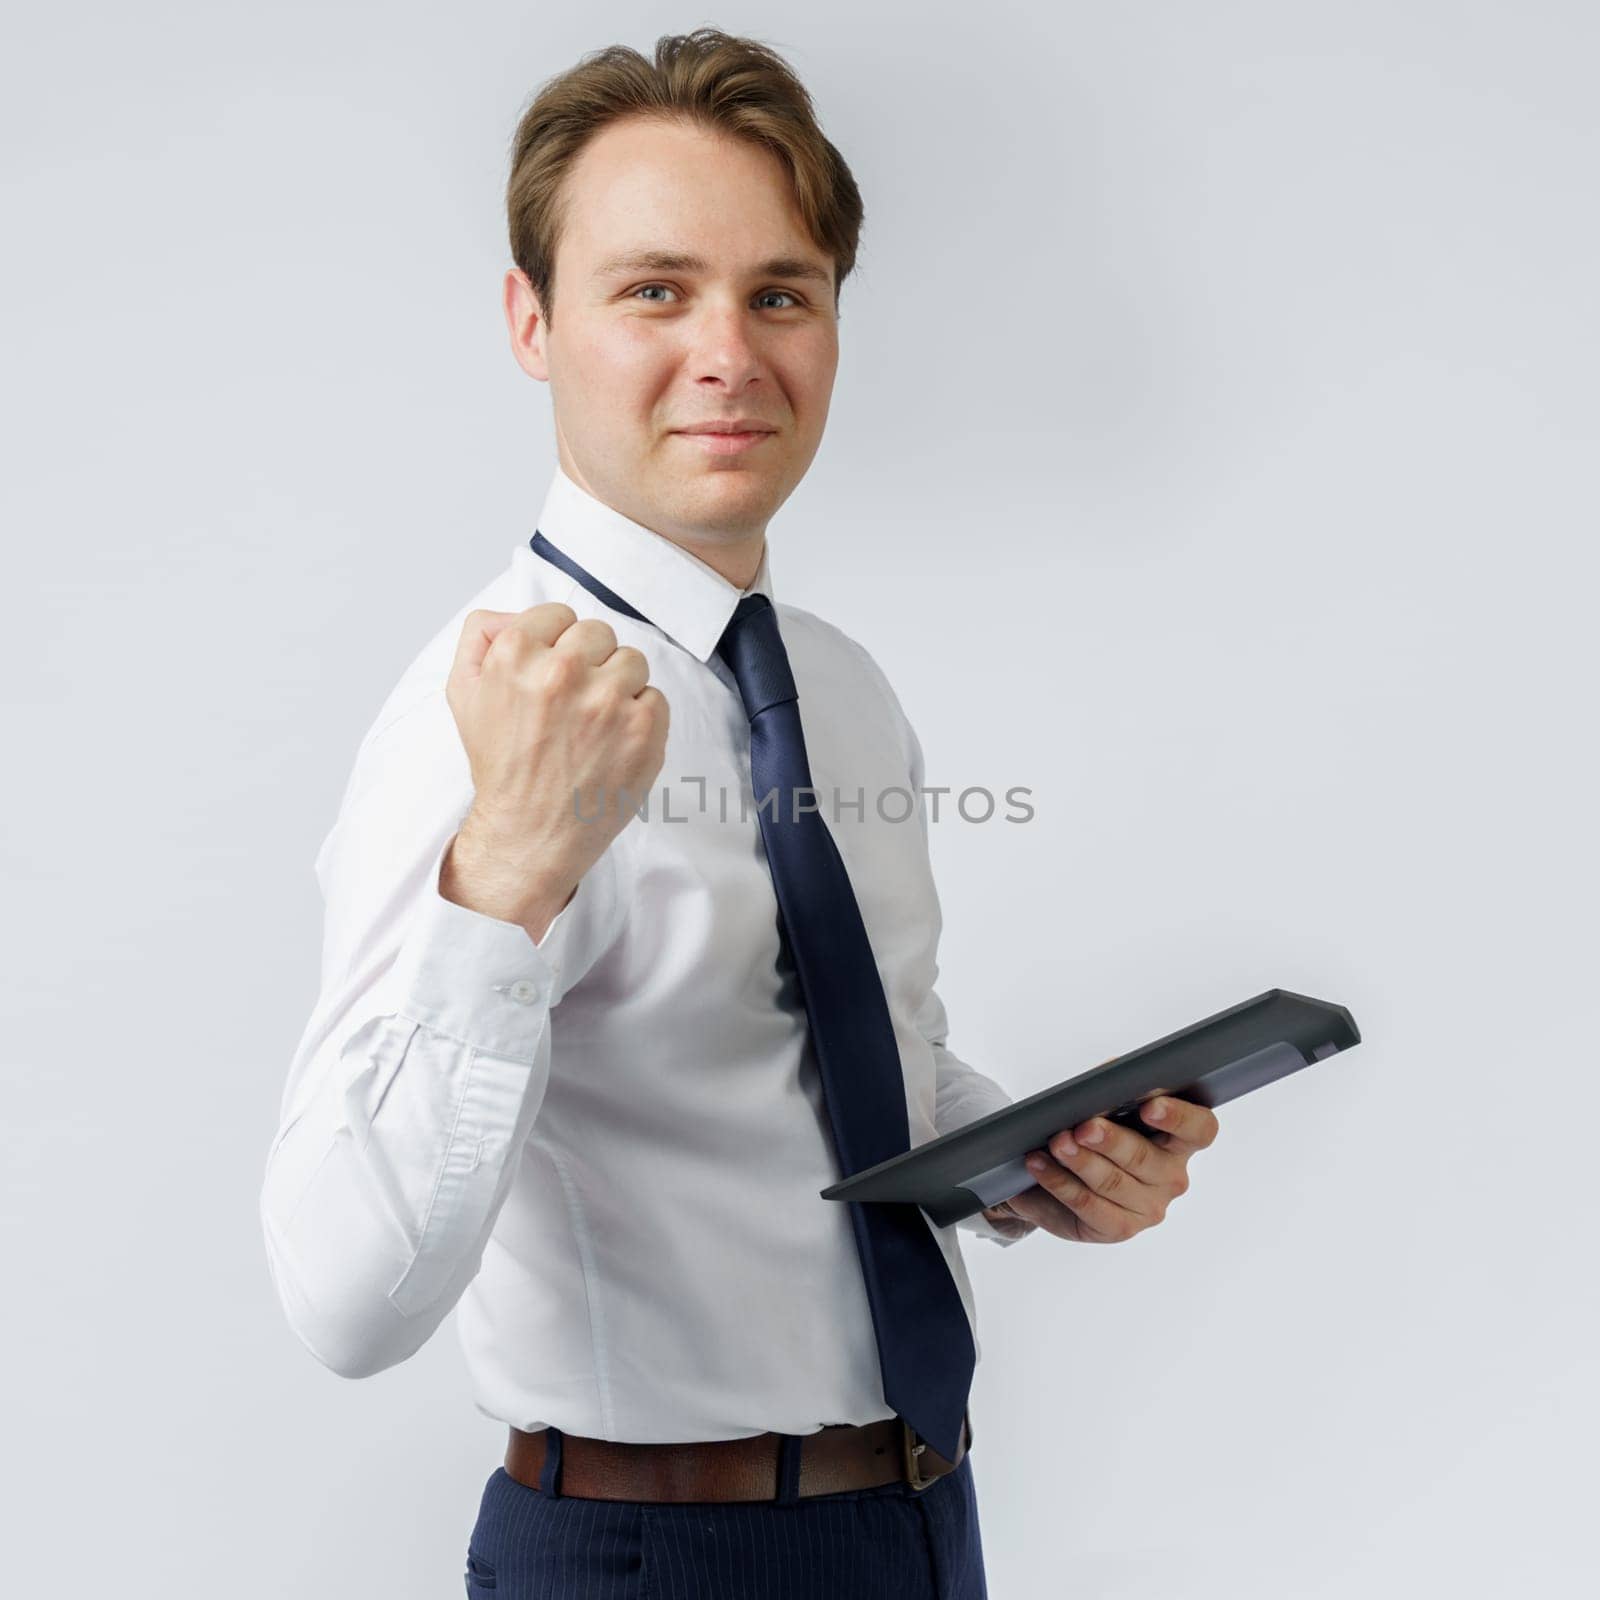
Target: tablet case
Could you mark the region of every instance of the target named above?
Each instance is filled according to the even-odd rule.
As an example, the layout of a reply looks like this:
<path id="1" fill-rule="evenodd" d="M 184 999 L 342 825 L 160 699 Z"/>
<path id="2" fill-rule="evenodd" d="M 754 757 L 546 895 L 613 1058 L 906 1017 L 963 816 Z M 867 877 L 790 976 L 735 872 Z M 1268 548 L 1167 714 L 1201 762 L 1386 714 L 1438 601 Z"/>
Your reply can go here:
<path id="1" fill-rule="evenodd" d="M 1024 1157 L 1062 1131 L 1098 1115 L 1147 1134 L 1155 1131 L 1139 1117 L 1138 1106 L 1157 1095 L 1169 1095 L 1212 1108 L 1361 1042 L 1352 1014 L 1343 1006 L 1280 989 L 1272 989 L 867 1169 L 820 1191 L 822 1199 L 909 1202 L 920 1205 L 934 1224 L 943 1227 L 1036 1185 Z"/>

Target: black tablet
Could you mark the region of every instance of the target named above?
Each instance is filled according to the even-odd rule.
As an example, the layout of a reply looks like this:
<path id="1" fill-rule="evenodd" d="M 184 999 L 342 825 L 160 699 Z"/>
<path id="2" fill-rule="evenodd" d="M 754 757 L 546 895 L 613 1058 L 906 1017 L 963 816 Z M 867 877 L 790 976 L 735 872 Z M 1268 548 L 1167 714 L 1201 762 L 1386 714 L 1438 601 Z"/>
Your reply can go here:
<path id="1" fill-rule="evenodd" d="M 1016 1195 L 1037 1183 L 1024 1162 L 1028 1151 L 1046 1148 L 1052 1137 L 1096 1115 L 1147 1134 L 1157 1131 L 1139 1117 L 1139 1105 L 1161 1094 L 1213 1108 L 1361 1042 L 1353 1015 L 1343 1006 L 1274 988 L 856 1174 L 820 1192 L 825 1200 L 910 1202 L 920 1205 L 934 1224 L 942 1227 Z"/>

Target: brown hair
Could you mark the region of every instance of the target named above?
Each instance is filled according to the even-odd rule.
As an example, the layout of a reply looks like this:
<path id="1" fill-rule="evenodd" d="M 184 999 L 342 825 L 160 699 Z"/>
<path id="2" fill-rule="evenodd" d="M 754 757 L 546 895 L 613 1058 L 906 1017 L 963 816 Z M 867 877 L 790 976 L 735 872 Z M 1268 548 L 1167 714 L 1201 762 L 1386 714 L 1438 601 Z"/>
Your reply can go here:
<path id="1" fill-rule="evenodd" d="M 704 26 L 686 34 L 659 37 L 652 62 L 628 46 L 612 45 L 584 55 L 574 67 L 545 81 L 522 114 L 513 139 L 506 197 L 511 254 L 536 291 L 548 326 L 553 312 L 554 261 L 565 215 L 563 181 L 587 142 L 609 123 L 628 115 L 660 115 L 750 141 L 775 154 L 787 170 L 797 208 L 813 242 L 833 259 L 835 303 L 843 281 L 854 268 L 863 214 L 861 194 L 845 161 L 819 129 L 808 92 L 785 60 L 763 42 Z"/>

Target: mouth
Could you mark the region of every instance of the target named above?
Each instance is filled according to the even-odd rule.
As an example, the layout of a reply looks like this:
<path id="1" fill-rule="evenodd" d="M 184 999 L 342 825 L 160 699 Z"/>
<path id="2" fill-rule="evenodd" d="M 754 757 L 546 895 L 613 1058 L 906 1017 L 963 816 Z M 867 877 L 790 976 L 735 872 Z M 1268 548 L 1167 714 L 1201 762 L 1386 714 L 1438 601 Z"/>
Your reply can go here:
<path id="1" fill-rule="evenodd" d="M 711 431 L 689 432 L 679 432 L 674 435 L 709 454 L 723 456 L 740 454 L 775 436 L 773 430 L 754 430 L 734 432 Z"/>

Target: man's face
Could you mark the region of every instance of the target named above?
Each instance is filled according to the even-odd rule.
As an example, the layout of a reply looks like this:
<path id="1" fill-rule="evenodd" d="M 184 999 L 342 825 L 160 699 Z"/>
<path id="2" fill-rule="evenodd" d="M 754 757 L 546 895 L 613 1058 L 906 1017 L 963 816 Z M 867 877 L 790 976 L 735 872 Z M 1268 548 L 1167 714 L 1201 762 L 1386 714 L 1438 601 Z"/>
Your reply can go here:
<path id="1" fill-rule="evenodd" d="M 805 474 L 821 441 L 839 355 L 830 259 L 806 235 L 778 158 L 743 142 L 659 119 L 636 117 L 609 125 L 586 146 L 567 177 L 567 217 L 555 264 L 556 323 L 547 327 L 527 277 L 517 268 L 506 274 L 505 309 L 517 360 L 530 375 L 550 382 L 561 465 L 580 486 L 633 520 L 682 543 L 718 552 L 759 545 L 767 522 Z M 718 449 L 682 431 L 710 421 L 752 419 L 773 431 L 735 450 Z M 704 265 L 626 262 L 618 258 L 655 252 L 700 259 Z"/>

